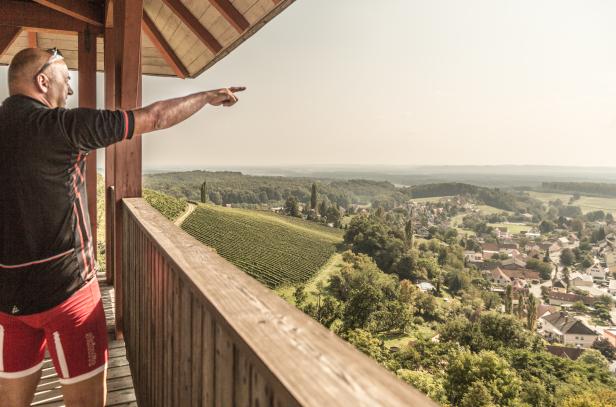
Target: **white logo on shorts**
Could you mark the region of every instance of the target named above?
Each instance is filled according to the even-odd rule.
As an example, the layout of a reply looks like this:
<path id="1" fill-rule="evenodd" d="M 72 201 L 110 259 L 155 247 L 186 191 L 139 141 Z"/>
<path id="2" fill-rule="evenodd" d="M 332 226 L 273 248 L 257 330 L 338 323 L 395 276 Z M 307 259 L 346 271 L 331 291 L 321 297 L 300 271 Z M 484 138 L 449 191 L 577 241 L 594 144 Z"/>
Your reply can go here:
<path id="1" fill-rule="evenodd" d="M 85 335 L 88 357 L 88 367 L 93 367 L 96 363 L 97 357 L 95 347 L 96 342 L 95 341 L 95 337 L 93 333 L 89 332 L 85 334 Z"/>

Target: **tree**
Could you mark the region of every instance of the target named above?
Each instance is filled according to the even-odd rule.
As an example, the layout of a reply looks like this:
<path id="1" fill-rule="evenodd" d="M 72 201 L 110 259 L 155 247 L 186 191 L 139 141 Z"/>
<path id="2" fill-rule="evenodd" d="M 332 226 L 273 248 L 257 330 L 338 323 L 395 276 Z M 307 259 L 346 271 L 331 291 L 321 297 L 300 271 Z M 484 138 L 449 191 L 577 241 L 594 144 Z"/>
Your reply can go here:
<path id="1" fill-rule="evenodd" d="M 219 191 L 210 191 L 209 194 L 209 198 L 213 203 L 217 205 L 221 205 L 222 203 L 222 197 Z"/>
<path id="2" fill-rule="evenodd" d="M 525 303 L 526 298 L 525 297 L 521 291 L 519 292 L 518 293 L 518 301 L 515 314 L 516 312 L 517 317 L 521 319 L 524 317 Z"/>
<path id="3" fill-rule="evenodd" d="M 505 297 L 504 301 L 505 307 L 505 313 L 510 314 L 512 314 L 513 310 L 513 294 L 511 284 L 506 287 L 505 293 Z"/>
<path id="4" fill-rule="evenodd" d="M 551 290 L 546 286 L 541 286 L 540 291 L 541 289 L 541 294 L 542 300 L 546 303 L 548 303 L 549 299 L 549 295 Z"/>
<path id="5" fill-rule="evenodd" d="M 565 267 L 569 267 L 573 265 L 575 261 L 575 257 L 573 252 L 570 248 L 566 248 L 562 250 L 560 258 L 560 263 Z"/>
<path id="6" fill-rule="evenodd" d="M 600 337 L 593 343 L 592 348 L 598 351 L 607 359 L 611 362 L 616 361 L 616 347 L 613 346 L 608 339 Z"/>
<path id="7" fill-rule="evenodd" d="M 312 184 L 311 195 L 311 203 L 310 208 L 316 211 L 318 202 L 317 189 L 316 183 L 314 183 Z"/>
<path id="8" fill-rule="evenodd" d="M 348 300 L 345 305 L 343 315 L 344 328 L 346 329 L 366 328 L 369 319 L 372 313 L 378 309 L 383 297 L 381 292 L 378 288 L 371 285 L 363 285 L 360 289 L 352 291 Z"/>
<path id="9" fill-rule="evenodd" d="M 411 219 L 408 220 L 405 225 L 405 241 L 407 250 L 413 248 L 414 229 L 413 220 L 413 215 L 411 215 Z M 413 214 L 413 208 L 410 213 Z"/>
<path id="10" fill-rule="evenodd" d="M 418 371 L 406 369 L 401 369 L 396 372 L 397 376 L 407 383 L 419 390 L 441 404 L 445 404 L 447 400 L 446 397 L 442 379 L 438 378 L 433 374 L 423 371 Z"/>
<path id="11" fill-rule="evenodd" d="M 482 380 L 478 380 L 472 384 L 462 399 L 460 403 L 460 407 L 495 407 L 492 396 L 486 386 Z"/>
<path id="12" fill-rule="evenodd" d="M 546 234 L 551 232 L 555 229 L 556 225 L 552 222 L 547 220 L 545 220 L 541 222 L 539 226 L 539 229 L 542 234 Z"/>
<path id="13" fill-rule="evenodd" d="M 527 329 L 532 332 L 534 332 L 536 328 L 537 314 L 537 302 L 533 294 L 531 292 L 528 297 L 526 310 L 527 312 Z"/>
<path id="14" fill-rule="evenodd" d="M 373 337 L 371 333 L 362 329 L 354 329 L 343 334 L 343 339 L 350 343 L 362 352 L 380 363 L 384 363 L 388 358 L 388 353 L 383 348 L 379 340 Z"/>
<path id="15" fill-rule="evenodd" d="M 296 289 L 294 293 L 295 302 L 298 307 L 300 307 L 305 303 L 307 296 L 305 292 L 304 287 L 305 286 L 301 285 L 296 288 Z"/>
<path id="16" fill-rule="evenodd" d="M 546 280 L 551 279 L 553 268 L 551 261 L 548 256 L 548 261 L 542 261 L 538 259 L 532 258 L 528 259 L 527 261 L 526 268 L 539 272 L 541 280 Z"/>
<path id="17" fill-rule="evenodd" d="M 297 198 L 293 196 L 289 196 L 286 201 L 285 204 L 285 213 L 290 216 L 296 217 L 300 217 L 301 216 L 298 203 Z"/>
<path id="18" fill-rule="evenodd" d="M 206 203 L 207 201 L 207 186 L 206 181 L 204 181 L 201 186 L 200 190 L 201 200 L 202 203 Z"/>
<path id="19" fill-rule="evenodd" d="M 324 216 L 327 212 L 327 210 L 329 206 L 329 201 L 326 196 L 324 198 L 318 206 L 318 213 L 322 216 Z"/>
<path id="20" fill-rule="evenodd" d="M 494 404 L 501 406 L 511 405 L 520 393 L 521 382 L 514 369 L 512 369 L 507 360 L 499 356 L 494 351 L 481 351 L 477 355 L 467 350 L 451 352 L 446 370 L 445 390 L 451 404 L 457 406 L 466 398 L 468 403 L 473 395 L 479 397 L 484 406 L 491 401 L 484 396 L 487 390 Z M 479 381 L 483 385 L 473 385 Z M 467 398 L 468 393 L 473 394 Z"/>
<path id="21" fill-rule="evenodd" d="M 321 215 L 325 215 L 326 218 L 328 223 L 333 223 L 335 227 L 336 226 L 340 225 L 340 220 L 341 216 L 340 211 L 334 204 L 327 209 L 326 213 Z"/>

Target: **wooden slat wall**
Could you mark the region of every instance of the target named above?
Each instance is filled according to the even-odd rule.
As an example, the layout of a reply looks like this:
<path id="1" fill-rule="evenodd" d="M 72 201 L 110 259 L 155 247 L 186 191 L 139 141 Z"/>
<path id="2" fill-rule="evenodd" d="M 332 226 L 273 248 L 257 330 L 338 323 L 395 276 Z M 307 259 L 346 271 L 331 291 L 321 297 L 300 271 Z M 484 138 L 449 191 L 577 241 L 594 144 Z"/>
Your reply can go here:
<path id="1" fill-rule="evenodd" d="M 436 406 L 432 402 L 289 304 L 172 224 L 139 197 L 123 200 L 124 223 L 123 292 L 126 344 L 139 406 L 257 406 L 261 407 L 326 406 Z"/>

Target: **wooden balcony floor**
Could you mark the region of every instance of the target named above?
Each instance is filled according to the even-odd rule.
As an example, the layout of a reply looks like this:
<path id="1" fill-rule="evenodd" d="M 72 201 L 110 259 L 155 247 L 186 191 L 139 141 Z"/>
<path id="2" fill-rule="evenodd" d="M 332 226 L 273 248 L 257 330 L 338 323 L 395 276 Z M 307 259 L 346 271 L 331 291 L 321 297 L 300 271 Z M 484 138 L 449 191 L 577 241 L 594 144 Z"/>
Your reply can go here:
<path id="1" fill-rule="evenodd" d="M 99 275 L 99 279 L 109 334 L 109 364 L 107 380 L 108 393 L 107 398 L 107 406 L 122 407 L 133 407 L 137 406 L 129 364 L 126 358 L 126 351 L 124 341 L 117 341 L 114 336 L 115 328 L 114 305 L 114 292 L 113 288 L 104 283 L 105 275 Z M 32 406 L 42 406 L 49 407 L 64 406 L 57 375 L 50 359 L 46 357 L 43 367 L 42 377 L 36 391 Z"/>

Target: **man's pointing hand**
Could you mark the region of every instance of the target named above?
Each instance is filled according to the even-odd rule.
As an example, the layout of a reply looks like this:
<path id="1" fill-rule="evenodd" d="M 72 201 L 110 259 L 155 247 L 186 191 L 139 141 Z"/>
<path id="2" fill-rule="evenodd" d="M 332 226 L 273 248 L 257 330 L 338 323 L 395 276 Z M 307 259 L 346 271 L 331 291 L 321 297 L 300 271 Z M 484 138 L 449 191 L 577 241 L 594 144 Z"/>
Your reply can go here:
<path id="1" fill-rule="evenodd" d="M 235 104 L 238 100 L 238 99 L 235 93 L 243 91 L 247 88 L 245 87 L 231 87 L 229 88 L 225 88 L 209 91 L 208 94 L 209 99 L 208 103 L 214 106 L 231 106 Z"/>

